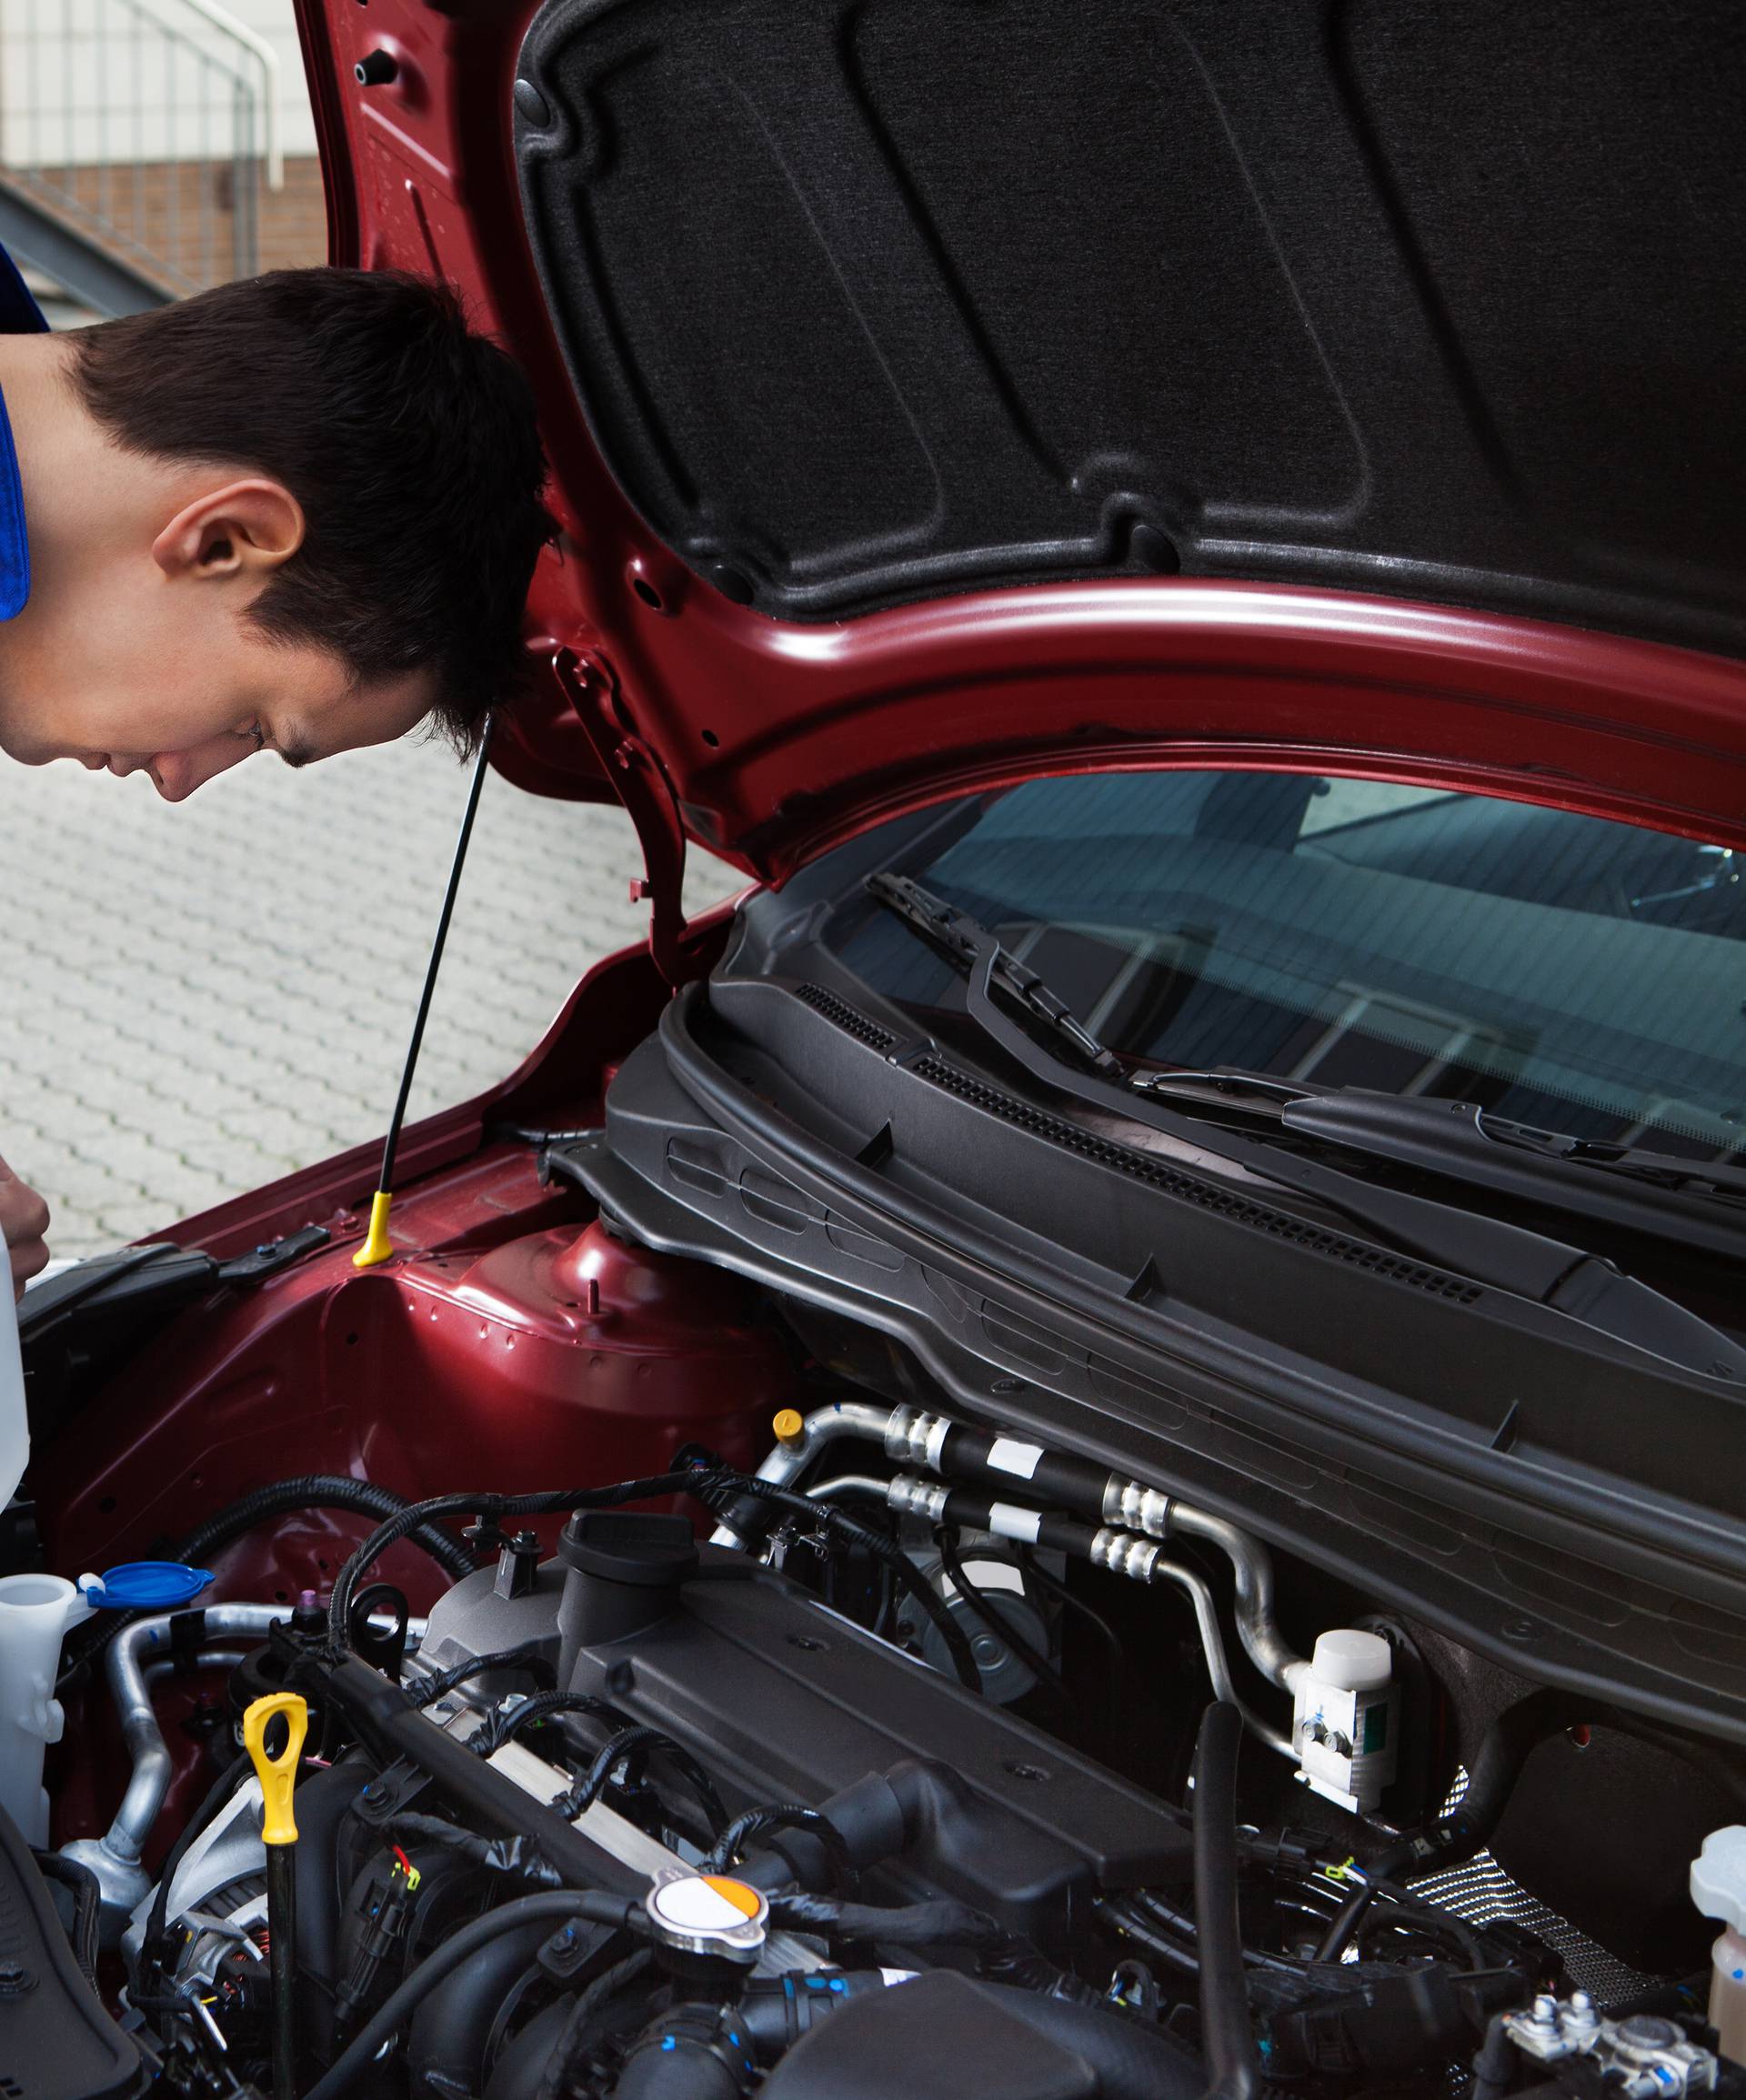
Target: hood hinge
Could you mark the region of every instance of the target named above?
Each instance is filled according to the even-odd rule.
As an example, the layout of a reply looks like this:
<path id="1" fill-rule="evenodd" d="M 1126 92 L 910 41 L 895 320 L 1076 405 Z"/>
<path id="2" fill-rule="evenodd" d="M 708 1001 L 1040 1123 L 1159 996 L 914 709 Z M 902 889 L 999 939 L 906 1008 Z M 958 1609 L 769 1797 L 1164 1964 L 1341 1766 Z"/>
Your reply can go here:
<path id="1" fill-rule="evenodd" d="M 649 906 L 648 950 L 660 977 L 674 990 L 704 974 L 707 967 L 685 919 L 682 897 L 687 842 L 677 799 L 664 769 L 649 748 L 624 725 L 615 677 L 606 662 L 561 647 L 551 658 L 553 672 L 588 738 L 604 773 L 629 813 L 642 849 L 646 874 L 631 883 L 632 901 L 647 900 Z"/>

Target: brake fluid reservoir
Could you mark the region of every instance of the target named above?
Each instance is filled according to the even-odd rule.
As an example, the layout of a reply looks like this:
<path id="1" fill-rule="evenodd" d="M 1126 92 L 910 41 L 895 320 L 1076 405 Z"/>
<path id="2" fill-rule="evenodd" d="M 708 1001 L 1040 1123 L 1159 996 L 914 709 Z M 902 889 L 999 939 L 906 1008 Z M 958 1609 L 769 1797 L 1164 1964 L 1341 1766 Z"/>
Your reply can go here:
<path id="1" fill-rule="evenodd" d="M 1370 1813 L 1396 1774 L 1397 1696 L 1391 1679 L 1393 1656 L 1386 1640 L 1374 1633 L 1340 1628 L 1319 1636 L 1310 1663 L 1294 1676 L 1294 1734 L 1302 1776 L 1314 1791 L 1355 1813 Z"/>

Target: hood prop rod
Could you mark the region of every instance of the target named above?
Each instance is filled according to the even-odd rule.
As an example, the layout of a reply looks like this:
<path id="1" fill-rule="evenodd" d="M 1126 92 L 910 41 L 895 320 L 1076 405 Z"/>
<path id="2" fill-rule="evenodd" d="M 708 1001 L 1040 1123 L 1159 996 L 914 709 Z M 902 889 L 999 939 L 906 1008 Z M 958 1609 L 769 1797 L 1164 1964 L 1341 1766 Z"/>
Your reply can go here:
<path id="1" fill-rule="evenodd" d="M 467 801 L 404 1066 L 386 1137 L 366 1239 L 353 1254 L 353 1265 L 360 1270 L 388 1261 L 394 1251 L 387 1233 L 398 1142 L 484 782 L 495 718 L 487 716 L 481 734 Z"/>

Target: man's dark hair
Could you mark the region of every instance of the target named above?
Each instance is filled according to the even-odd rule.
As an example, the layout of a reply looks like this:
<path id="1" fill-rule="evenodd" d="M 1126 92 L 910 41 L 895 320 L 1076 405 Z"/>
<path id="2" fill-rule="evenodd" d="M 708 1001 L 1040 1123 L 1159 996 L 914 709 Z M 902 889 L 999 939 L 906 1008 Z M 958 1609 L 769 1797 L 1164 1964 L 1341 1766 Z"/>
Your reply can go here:
<path id="1" fill-rule="evenodd" d="M 460 301 L 448 287 L 403 274 L 316 267 L 273 272 L 77 333 L 74 372 L 84 406 L 114 441 L 139 455 L 245 465 L 281 481 L 305 510 L 306 540 L 256 598 L 249 617 L 272 638 L 327 647 L 365 683 L 423 669 L 434 674 L 437 724 L 463 751 L 473 747 L 488 709 L 520 682 L 522 608 L 538 548 L 554 529 L 539 498 L 545 472 L 529 385 L 502 349 L 469 329 Z"/>

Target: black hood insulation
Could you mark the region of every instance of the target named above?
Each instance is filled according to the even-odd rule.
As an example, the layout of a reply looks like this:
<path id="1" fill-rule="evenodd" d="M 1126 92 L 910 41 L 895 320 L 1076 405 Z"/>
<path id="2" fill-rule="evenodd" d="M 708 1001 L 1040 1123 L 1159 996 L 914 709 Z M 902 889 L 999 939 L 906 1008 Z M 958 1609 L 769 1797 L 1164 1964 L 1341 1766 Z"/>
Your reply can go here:
<path id="1" fill-rule="evenodd" d="M 730 597 L 788 618 L 819 618 L 988 583 L 1176 573 L 1372 591 L 1530 614 L 1738 653 L 1746 648 L 1746 24 L 1733 0 L 1467 0 L 1460 6 L 1336 0 L 555 0 L 536 17 L 521 55 L 514 118 L 527 222 L 549 306 L 596 439 L 629 497 L 664 542 Z"/>

